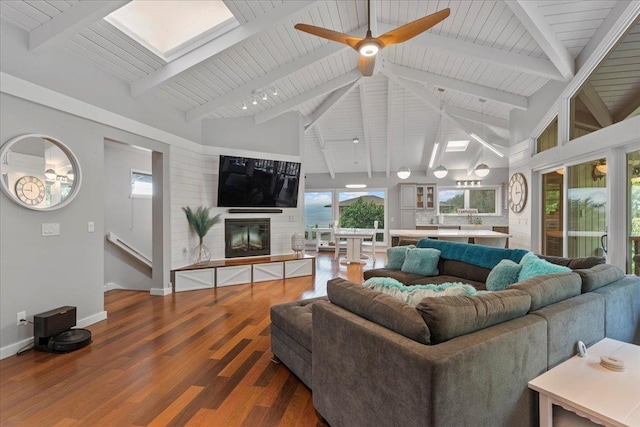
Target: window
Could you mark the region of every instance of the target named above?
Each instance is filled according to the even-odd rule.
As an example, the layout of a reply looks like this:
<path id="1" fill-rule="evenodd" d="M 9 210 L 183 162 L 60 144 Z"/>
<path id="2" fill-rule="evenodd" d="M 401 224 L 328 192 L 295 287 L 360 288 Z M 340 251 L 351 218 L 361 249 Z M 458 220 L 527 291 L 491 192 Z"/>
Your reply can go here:
<path id="1" fill-rule="evenodd" d="M 304 197 L 304 216 L 305 228 L 331 228 L 333 220 L 332 217 L 332 191 L 319 191 L 315 192 L 311 191 L 306 191 Z"/>
<path id="2" fill-rule="evenodd" d="M 537 139 L 536 144 L 536 153 L 540 153 L 547 150 L 557 146 L 558 144 L 558 120 L 557 115 L 554 120 L 550 123 Z"/>
<path id="3" fill-rule="evenodd" d="M 139 171 L 131 170 L 131 198 L 151 198 L 153 193 L 152 181 L 152 177 L 151 173 Z"/>
<path id="4" fill-rule="evenodd" d="M 359 228 L 370 229 L 374 228 L 374 221 L 378 221 L 378 231 L 376 234 L 376 241 L 381 242 L 384 238 L 385 198 L 385 191 L 380 190 L 378 191 L 340 191 L 338 194 L 339 203 L 338 214 L 340 227 L 345 228 Z"/>
<path id="5" fill-rule="evenodd" d="M 477 188 L 473 189 L 445 188 L 441 188 L 438 193 L 438 214 L 457 214 L 458 209 L 477 209 L 479 214 L 491 215 L 500 214 L 499 197 L 498 188 Z"/>

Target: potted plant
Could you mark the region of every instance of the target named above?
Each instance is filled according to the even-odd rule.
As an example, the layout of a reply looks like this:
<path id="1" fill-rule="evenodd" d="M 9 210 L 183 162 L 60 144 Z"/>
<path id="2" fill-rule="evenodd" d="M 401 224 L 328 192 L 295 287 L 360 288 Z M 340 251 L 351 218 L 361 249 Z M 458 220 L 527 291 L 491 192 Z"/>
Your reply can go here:
<path id="1" fill-rule="evenodd" d="M 199 244 L 193 251 L 193 264 L 199 265 L 208 263 L 211 258 L 211 254 L 208 248 L 204 245 L 203 240 L 206 235 L 213 225 L 219 222 L 220 213 L 210 218 L 209 208 L 202 206 L 198 207 L 195 212 L 188 206 L 182 208 L 186 216 L 190 227 L 199 236 Z"/>

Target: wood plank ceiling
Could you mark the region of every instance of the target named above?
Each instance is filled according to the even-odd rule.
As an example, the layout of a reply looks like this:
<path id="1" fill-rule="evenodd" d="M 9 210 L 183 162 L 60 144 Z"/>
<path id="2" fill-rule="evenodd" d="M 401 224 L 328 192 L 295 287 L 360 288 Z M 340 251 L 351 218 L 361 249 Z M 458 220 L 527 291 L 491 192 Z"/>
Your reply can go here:
<path id="1" fill-rule="evenodd" d="M 187 121 L 249 116 L 261 123 L 288 111 L 299 111 L 310 125 L 305 132 L 304 160 L 307 173 L 391 173 L 405 163 L 413 170 L 425 171 L 435 140 L 469 139 L 468 132 L 480 134 L 503 151 L 509 144 L 508 119 L 513 108 L 527 109 L 529 97 L 552 79 L 565 80 L 555 56 L 576 58 L 594 36 L 616 4 L 615 0 L 510 2 L 498 0 L 410 0 L 374 0 L 374 36 L 449 6 L 452 14 L 445 21 L 412 40 L 382 50 L 374 76 L 362 79 L 356 68 L 358 54 L 349 48 L 294 30 L 295 23 L 302 22 L 362 36 L 367 26 L 366 0 L 289 1 L 275 0 L 225 0 L 240 26 L 169 64 L 103 19 L 97 19 L 59 43 L 62 49 L 110 72 L 131 84 L 132 97 L 154 97 L 183 111 Z M 1 1 L 0 18 L 31 32 L 81 3 L 76 0 L 48 0 L 44 1 Z M 451 169 L 466 169 L 479 159 L 480 145 L 472 141 L 465 153 L 444 153 L 443 162 Z M 607 84 L 610 68 L 593 85 L 611 92 L 601 97 L 615 111 L 617 88 Z M 507 167 L 507 160 L 485 151 L 484 162 L 493 167 Z M 614 66 L 630 66 L 626 55 L 622 53 L 608 59 Z M 440 98 L 450 119 L 441 121 L 438 109 Z M 639 40 L 637 31 L 630 40 L 636 50 Z M 254 94 L 261 97 L 255 106 L 250 102 Z M 518 7 L 533 17 L 525 20 Z M 350 141 L 356 136 L 362 143 L 356 146 Z M 278 96 L 272 96 L 272 88 L 277 88 Z M 447 89 L 440 95 L 439 86 Z"/>

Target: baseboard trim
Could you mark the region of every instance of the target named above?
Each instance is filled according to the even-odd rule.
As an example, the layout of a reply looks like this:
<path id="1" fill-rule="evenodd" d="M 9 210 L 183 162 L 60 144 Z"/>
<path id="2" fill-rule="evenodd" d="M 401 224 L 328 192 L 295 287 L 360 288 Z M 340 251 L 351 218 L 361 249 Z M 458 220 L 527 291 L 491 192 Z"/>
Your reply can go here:
<path id="1" fill-rule="evenodd" d="M 29 338 L 22 340 L 4 347 L 0 348 L 0 360 L 15 355 L 21 349 L 29 344 L 33 343 L 33 337 L 29 337 Z M 107 319 L 107 311 L 101 311 L 101 312 L 94 314 L 84 318 L 77 321 L 76 327 L 83 328 L 90 325 L 106 319 Z"/>
<path id="2" fill-rule="evenodd" d="M 32 343 L 33 341 L 33 337 L 31 337 L 15 343 L 14 343 L 4 347 L 0 348 L 0 360 L 14 355 L 22 348 Z"/>
<path id="3" fill-rule="evenodd" d="M 172 294 L 172 289 L 168 287 L 164 287 L 166 288 L 151 288 L 150 290 L 150 294 L 154 296 L 166 296 Z"/>
<path id="4" fill-rule="evenodd" d="M 112 290 L 116 290 L 125 289 L 124 287 L 114 282 L 109 282 L 104 285 L 104 292 L 107 292 Z"/>

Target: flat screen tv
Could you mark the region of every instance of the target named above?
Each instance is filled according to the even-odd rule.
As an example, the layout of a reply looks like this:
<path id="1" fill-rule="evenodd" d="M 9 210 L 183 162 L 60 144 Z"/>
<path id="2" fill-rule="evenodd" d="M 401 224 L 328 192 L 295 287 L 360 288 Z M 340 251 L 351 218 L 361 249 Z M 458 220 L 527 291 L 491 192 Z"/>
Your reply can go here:
<path id="1" fill-rule="evenodd" d="M 286 208 L 297 207 L 300 169 L 300 163 L 281 161 L 229 156 L 220 155 L 218 191 L 218 207 L 277 207 Z"/>

